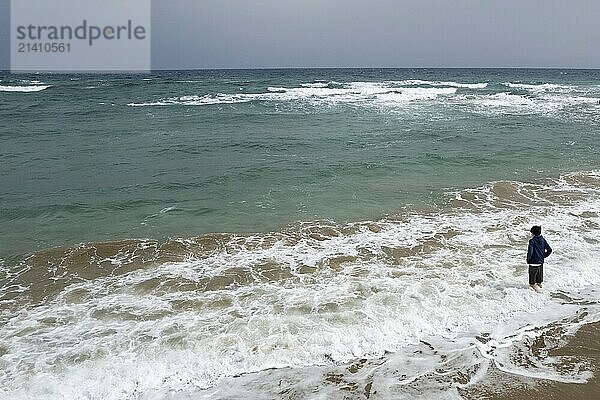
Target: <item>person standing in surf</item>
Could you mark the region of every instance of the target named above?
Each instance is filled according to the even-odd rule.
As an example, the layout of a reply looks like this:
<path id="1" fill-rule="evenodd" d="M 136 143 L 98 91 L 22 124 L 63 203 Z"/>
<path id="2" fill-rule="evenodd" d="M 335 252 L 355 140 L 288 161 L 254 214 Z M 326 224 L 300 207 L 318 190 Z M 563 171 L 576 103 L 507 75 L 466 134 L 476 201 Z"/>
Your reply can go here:
<path id="1" fill-rule="evenodd" d="M 528 272 L 529 276 L 529 284 L 534 291 L 538 291 L 542 288 L 543 276 L 543 269 L 544 259 L 552 253 L 552 249 L 541 233 L 541 226 L 534 226 L 529 230 L 533 236 L 529 241 L 527 256 L 527 262 L 529 266 Z"/>

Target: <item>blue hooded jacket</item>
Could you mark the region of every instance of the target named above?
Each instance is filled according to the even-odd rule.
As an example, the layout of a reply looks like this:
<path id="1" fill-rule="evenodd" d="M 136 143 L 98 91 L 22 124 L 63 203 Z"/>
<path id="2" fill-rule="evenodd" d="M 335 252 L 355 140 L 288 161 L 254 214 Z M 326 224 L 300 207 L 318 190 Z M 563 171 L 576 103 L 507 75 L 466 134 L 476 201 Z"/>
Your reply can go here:
<path id="1" fill-rule="evenodd" d="M 531 238 L 529 241 L 527 257 L 527 264 L 543 264 L 545 258 L 549 256 L 552 252 L 552 249 L 542 235 L 538 235 Z"/>

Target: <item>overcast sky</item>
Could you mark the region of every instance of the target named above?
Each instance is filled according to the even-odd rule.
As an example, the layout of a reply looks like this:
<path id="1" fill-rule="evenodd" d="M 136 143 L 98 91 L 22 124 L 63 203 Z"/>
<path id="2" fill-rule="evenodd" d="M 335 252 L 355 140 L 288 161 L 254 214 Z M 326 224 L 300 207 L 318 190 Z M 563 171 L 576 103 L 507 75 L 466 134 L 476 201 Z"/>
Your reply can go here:
<path id="1" fill-rule="evenodd" d="M 549 67 L 600 68 L 600 0 L 287 0 L 153 0 L 152 17 L 152 57 L 154 69 L 206 68 L 323 67 Z"/>
<path id="2" fill-rule="evenodd" d="M 583 67 L 600 68 L 600 0 L 287 0 L 156 0 L 153 9 L 154 68 L 330 67 Z"/>

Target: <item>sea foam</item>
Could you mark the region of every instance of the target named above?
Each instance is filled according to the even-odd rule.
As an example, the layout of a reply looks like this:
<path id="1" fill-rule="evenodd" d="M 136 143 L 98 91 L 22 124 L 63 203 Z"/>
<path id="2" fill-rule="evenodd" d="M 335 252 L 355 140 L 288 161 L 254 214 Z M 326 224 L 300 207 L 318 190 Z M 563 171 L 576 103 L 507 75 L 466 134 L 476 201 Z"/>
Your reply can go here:
<path id="1" fill-rule="evenodd" d="M 331 82 L 327 83 L 319 83 L 303 84 L 299 87 L 267 87 L 267 91 L 262 93 L 243 93 L 227 94 L 221 93 L 214 95 L 208 94 L 200 96 L 196 95 L 190 95 L 161 99 L 157 101 L 134 103 L 128 103 L 129 106 L 139 107 L 146 106 L 166 106 L 170 105 L 201 106 L 221 104 L 229 104 L 244 103 L 256 101 L 267 102 L 300 102 L 315 105 L 327 105 L 348 104 L 369 107 L 375 102 L 379 105 L 392 102 L 406 102 L 422 100 L 431 100 L 444 95 L 450 95 L 456 93 L 458 86 L 448 87 L 416 87 L 412 84 L 402 86 L 395 82 L 356 82 L 346 83 Z"/>
<path id="2" fill-rule="evenodd" d="M 2 394 L 13 399 L 60 398 L 116 399 L 137 396 L 149 398 L 158 393 L 188 392 L 218 386 L 224 379 L 272 368 L 292 368 L 296 370 L 350 362 L 356 359 L 377 359 L 390 352 L 405 360 L 403 350 L 424 340 L 433 343 L 437 351 L 452 352 L 467 348 L 470 355 L 458 363 L 456 368 L 477 366 L 480 359 L 503 357 L 498 349 L 524 338 L 520 333 L 533 332 L 549 322 L 571 317 L 583 307 L 552 296 L 557 293 L 577 295 L 600 283 L 599 249 L 600 185 L 596 171 L 541 183 L 499 182 L 449 195 L 449 207 L 430 213 L 412 213 L 394 218 L 341 225 L 328 222 L 306 222 L 269 234 L 224 237 L 224 241 L 185 261 L 160 263 L 117 275 L 107 274 L 94 279 L 73 282 L 44 304 L 18 311 L 0 327 L 0 347 L 8 350 L 3 356 Z M 527 287 L 524 254 L 529 226 L 542 223 L 545 235 L 556 250 L 545 267 L 547 280 L 543 294 L 536 294 Z M 510 371 L 564 381 L 585 380 L 587 375 L 562 376 L 560 371 L 511 367 L 504 357 L 502 364 Z M 405 364 L 406 385 L 440 364 L 432 354 L 431 363 Z M 594 303 L 588 301 L 586 322 L 598 317 Z M 481 346 L 475 337 L 488 334 L 492 340 Z M 105 261 L 117 269 L 120 259 L 111 257 Z M 530 325 L 526 332 L 517 328 Z"/>

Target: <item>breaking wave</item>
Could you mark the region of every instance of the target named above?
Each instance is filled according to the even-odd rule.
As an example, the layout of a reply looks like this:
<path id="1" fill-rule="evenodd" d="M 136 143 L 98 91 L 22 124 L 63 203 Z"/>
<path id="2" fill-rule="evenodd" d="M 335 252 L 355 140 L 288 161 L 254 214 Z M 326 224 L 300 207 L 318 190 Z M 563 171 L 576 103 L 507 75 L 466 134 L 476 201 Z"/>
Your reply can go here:
<path id="1" fill-rule="evenodd" d="M 435 99 L 439 96 L 455 94 L 458 88 L 479 88 L 486 84 L 460 84 L 452 82 L 442 82 L 420 81 L 381 82 L 353 82 L 349 83 L 329 82 L 321 82 L 301 84 L 300 87 L 268 87 L 266 93 L 246 93 L 207 95 L 200 96 L 196 95 L 173 97 L 151 102 L 129 103 L 128 106 L 157 106 L 176 105 L 199 106 L 206 105 L 243 103 L 255 101 L 274 102 L 285 102 L 302 101 L 320 104 L 355 104 L 364 105 L 367 101 L 373 103 L 406 102 Z"/>
<path id="2" fill-rule="evenodd" d="M 84 244 L 71 248 L 57 248 L 34 254 L 16 266 L 2 265 L 0 331 L 0 394 L 12 399 L 78 399 L 171 398 L 188 393 L 223 399 L 258 383 L 266 397 L 277 397 L 282 381 L 292 386 L 299 376 L 309 380 L 326 370 L 359 360 L 372 366 L 372 373 L 384 380 L 393 377 L 396 383 L 381 390 L 393 390 L 420 382 L 425 390 L 439 371 L 469 371 L 462 384 L 476 378 L 486 359 L 512 373 L 568 382 L 581 382 L 590 377 L 584 365 L 566 371 L 546 360 L 515 361 L 507 351 L 527 339 L 550 332 L 552 326 L 571 326 L 600 319 L 596 287 L 600 282 L 600 173 L 592 170 L 534 184 L 507 180 L 449 194 L 447 204 L 434 211 L 408 213 L 379 220 L 342 224 L 325 221 L 300 222 L 277 232 L 251 235 L 219 234 L 165 241 L 143 240 Z M 541 295 L 528 289 L 524 259 L 528 228 L 539 223 L 556 251 L 546 266 L 547 283 Z M 418 364 L 410 361 L 415 351 L 422 352 Z M 448 391 L 459 384 L 452 380 L 443 384 Z M 249 379 L 234 380 L 245 373 Z"/>
<path id="3" fill-rule="evenodd" d="M 584 118 L 597 114 L 597 108 L 600 104 L 600 90 L 594 90 L 573 85 L 543 84 L 532 84 L 505 82 L 490 89 L 488 82 L 476 83 L 462 83 L 450 81 L 404 80 L 398 81 L 344 83 L 333 81 L 327 82 L 321 81 L 301 84 L 297 87 L 267 87 L 264 93 L 227 93 L 177 96 L 146 102 L 129 102 L 128 106 L 137 107 L 160 106 L 196 106 L 229 105 L 258 102 L 266 106 L 275 106 L 277 111 L 281 111 L 280 105 L 305 112 L 341 106 L 359 107 L 387 113 L 402 112 L 411 112 L 418 108 L 439 106 L 455 108 L 459 111 L 488 115 L 519 114 L 534 114 L 547 116 L 553 118 Z"/>

